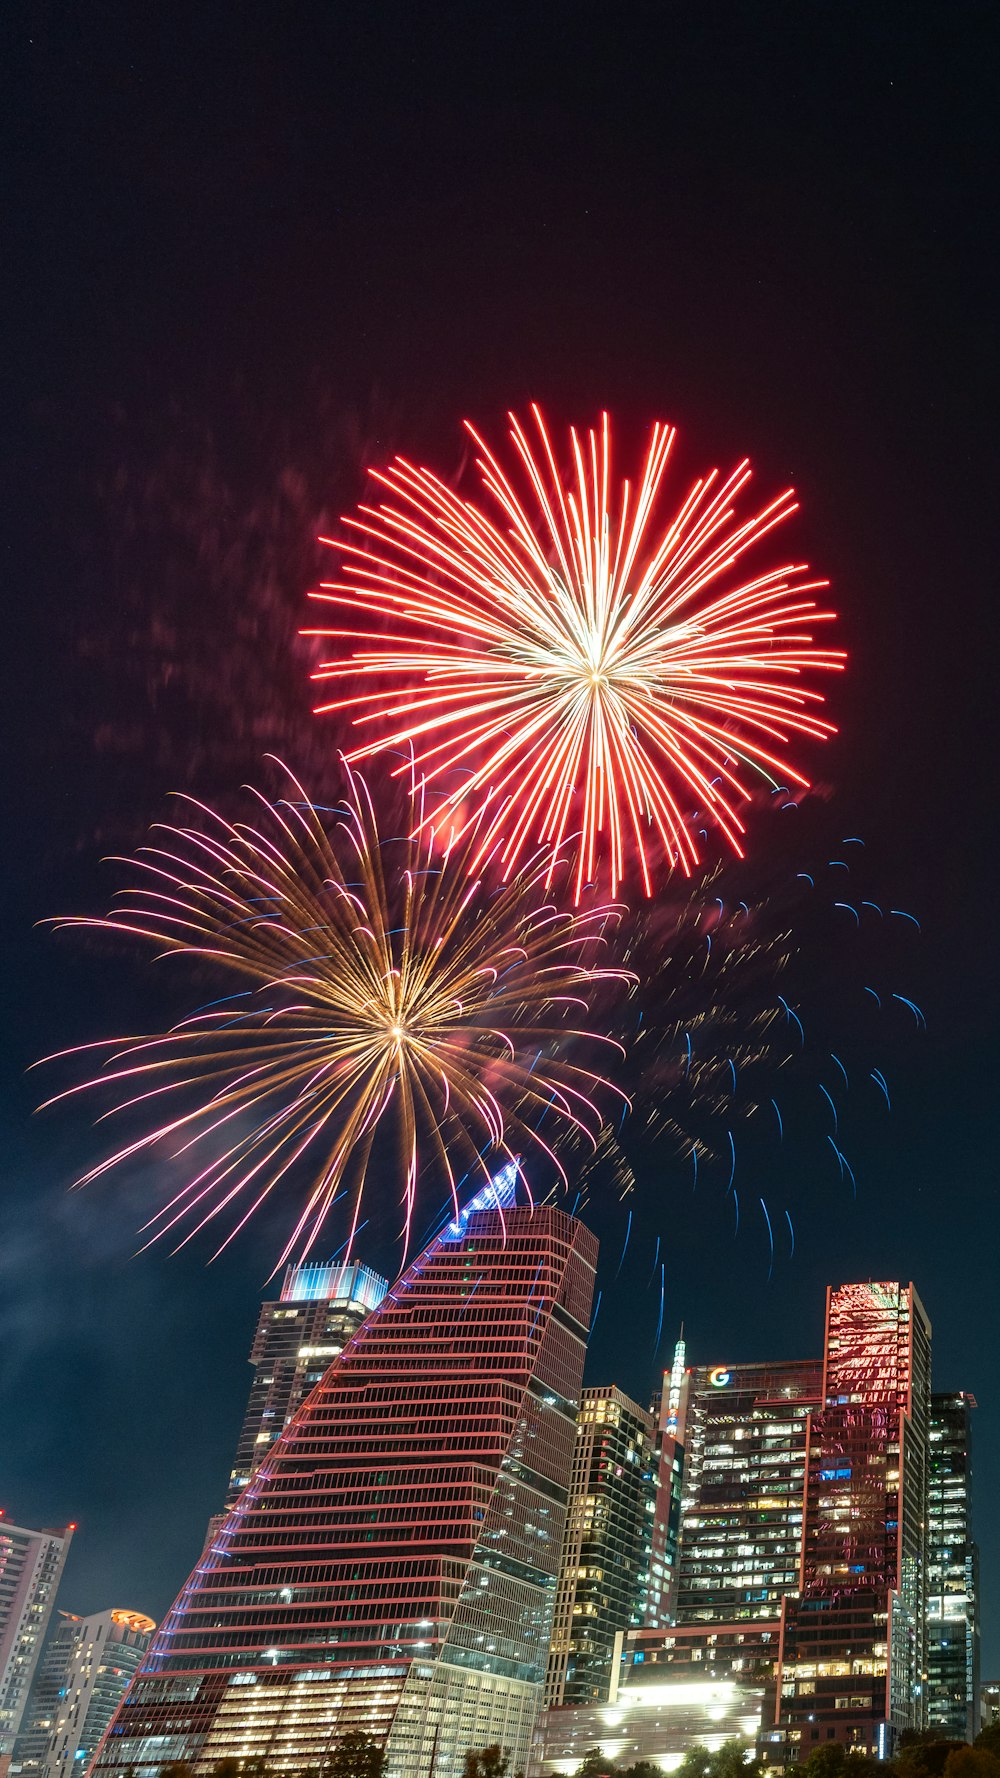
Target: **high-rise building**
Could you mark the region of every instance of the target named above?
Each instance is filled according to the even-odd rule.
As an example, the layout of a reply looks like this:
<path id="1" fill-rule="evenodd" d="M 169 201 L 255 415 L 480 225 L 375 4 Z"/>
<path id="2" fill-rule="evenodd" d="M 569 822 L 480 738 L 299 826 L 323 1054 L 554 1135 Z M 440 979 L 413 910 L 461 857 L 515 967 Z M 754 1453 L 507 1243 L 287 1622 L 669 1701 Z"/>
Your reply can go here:
<path id="1" fill-rule="evenodd" d="M 692 1739 L 709 1744 L 696 1719 L 703 1706 L 745 1726 L 753 1699 L 764 1700 L 759 1746 L 768 1765 L 790 1766 L 831 1741 L 888 1756 L 902 1731 L 932 1725 L 959 1737 L 975 1733 L 977 1688 L 985 1720 L 1000 1709 L 1000 1686 L 978 1688 L 978 1600 L 970 1512 L 970 1396 L 930 1396 L 930 1327 L 913 1286 L 869 1282 L 828 1291 L 824 1360 L 688 1368 L 680 1341 L 656 1405 L 660 1466 L 645 1625 L 627 1634 L 618 1685 L 601 1704 L 547 1712 L 536 1738 L 531 1774 L 572 1772 L 590 1746 L 625 1762 L 642 1756 L 671 1771 Z M 672 1527 L 679 1473 L 681 1509 L 679 1540 Z"/>
<path id="2" fill-rule="evenodd" d="M 961 1393 L 933 1394 L 930 1412 L 928 1500 L 927 1723 L 954 1738 L 973 1740 L 979 1729 L 980 1714 L 978 1549 L 971 1532 L 971 1416 L 975 1403 L 973 1396 Z"/>
<path id="3" fill-rule="evenodd" d="M 655 1425 L 653 1457 L 654 1497 L 649 1573 L 644 1612 L 644 1626 L 654 1629 L 673 1623 L 675 1617 L 679 1559 L 684 1445 L 689 1375 L 686 1368 L 686 1350 L 682 1328 L 674 1350 L 671 1370 L 663 1375 L 663 1388 L 654 1395 L 651 1410 Z"/>
<path id="4" fill-rule="evenodd" d="M 546 1686 L 547 1707 L 582 1704 L 607 1698 L 625 1630 L 644 1621 L 655 1494 L 652 1464 L 654 1424 L 652 1416 L 615 1386 L 587 1388 L 581 1400 Z"/>
<path id="5" fill-rule="evenodd" d="M 287 1267 L 278 1300 L 263 1303 L 249 1359 L 254 1373 L 226 1501 L 227 1510 L 234 1504 L 252 1475 L 310 1390 L 321 1380 L 333 1358 L 338 1356 L 366 1315 L 380 1303 L 388 1288 L 387 1281 L 360 1264 L 342 1265 L 331 1262 Z"/>
<path id="6" fill-rule="evenodd" d="M 224 1758 L 262 1757 L 278 1772 L 317 1765 L 344 1732 L 361 1729 L 386 1745 L 388 1778 L 456 1778 L 467 1750 L 498 1742 L 509 1751 L 512 1770 L 523 1768 L 545 1677 L 598 1244 L 584 1226 L 560 1210 L 515 1205 L 516 1170 L 508 1168 L 433 1240 L 369 1315 L 270 1451 L 188 1581 L 156 1637 L 93 1765 L 94 1774 L 145 1777 L 170 1760 L 189 1760 L 203 1774 Z"/>
<path id="7" fill-rule="evenodd" d="M 624 1641 L 621 1685 L 630 1684 L 655 1675 L 659 1679 L 707 1680 L 732 1679 L 757 1683 L 773 1674 L 778 1656 L 780 1619 L 724 1624 L 673 1626 L 666 1630 L 645 1627 L 630 1631 Z"/>
<path id="8" fill-rule="evenodd" d="M 692 1741 L 718 1746 L 727 1735 L 756 1733 L 763 1699 L 778 1662 L 781 1601 L 798 1586 L 809 1417 L 822 1398 L 822 1365 L 820 1360 L 685 1368 L 685 1345 L 679 1340 L 659 1398 L 654 1404 L 656 1476 L 648 1587 L 637 1595 L 630 1623 L 644 1622 L 625 1636 L 621 1674 L 615 1660 L 603 1691 L 557 1699 L 547 1687 L 550 1706 L 536 1736 L 531 1773 L 570 1773 L 594 1745 L 610 1760 L 648 1759 L 671 1771 Z"/>
<path id="9" fill-rule="evenodd" d="M 807 1445 L 810 1415 L 821 1401 L 822 1367 L 819 1361 L 775 1362 L 695 1367 L 688 1373 L 684 1408 L 681 1537 L 675 1597 L 675 1618 L 678 1625 L 778 1619 L 783 1598 L 798 1587 L 802 1540 Z"/>
<path id="10" fill-rule="evenodd" d="M 930 1374 L 930 1326 L 914 1287 L 891 1282 L 843 1285 L 828 1290 L 822 1404 L 811 1417 L 807 1458 L 804 1533 L 799 1594 L 783 1601 L 782 1645 L 771 1719 L 765 1724 L 763 1748 L 776 1764 L 804 1759 L 815 1745 L 835 1741 L 888 1758 L 901 1731 L 926 1724 L 926 1536 Z"/>
<path id="11" fill-rule="evenodd" d="M 85 1618 L 62 1612 L 42 1656 L 11 1763 L 11 1778 L 82 1778 L 130 1682 L 140 1666 L 155 1627 L 153 1620 L 133 1611 L 115 1608 Z"/>
<path id="12" fill-rule="evenodd" d="M 37 1531 L 10 1524 L 0 1512 L 0 1778 L 5 1778 L 37 1665 L 74 1527 Z"/>
<path id="13" fill-rule="evenodd" d="M 983 1727 L 990 1726 L 1000 1723 L 1000 1682 L 982 1682 L 980 1686 L 980 1720 Z"/>

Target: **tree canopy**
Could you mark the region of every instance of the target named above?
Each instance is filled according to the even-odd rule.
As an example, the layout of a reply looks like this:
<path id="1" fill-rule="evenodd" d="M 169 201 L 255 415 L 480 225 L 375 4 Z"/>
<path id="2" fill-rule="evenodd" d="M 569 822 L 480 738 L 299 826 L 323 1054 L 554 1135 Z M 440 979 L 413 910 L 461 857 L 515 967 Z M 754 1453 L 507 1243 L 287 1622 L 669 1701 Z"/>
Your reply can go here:
<path id="1" fill-rule="evenodd" d="M 497 1743 L 477 1751 L 471 1750 L 466 1753 L 461 1778 L 506 1778 L 510 1760 Z"/>
<path id="2" fill-rule="evenodd" d="M 751 1745 L 739 1737 L 733 1737 L 726 1740 L 717 1750 L 711 1751 L 702 1746 L 694 1746 L 687 1751 L 678 1769 L 678 1778 L 761 1778 L 763 1763 L 754 1756 Z"/>
<path id="3" fill-rule="evenodd" d="M 354 1730 L 341 1737 L 322 1766 L 323 1778 L 382 1778 L 386 1762 L 386 1752 L 382 1745 L 363 1733 Z"/>

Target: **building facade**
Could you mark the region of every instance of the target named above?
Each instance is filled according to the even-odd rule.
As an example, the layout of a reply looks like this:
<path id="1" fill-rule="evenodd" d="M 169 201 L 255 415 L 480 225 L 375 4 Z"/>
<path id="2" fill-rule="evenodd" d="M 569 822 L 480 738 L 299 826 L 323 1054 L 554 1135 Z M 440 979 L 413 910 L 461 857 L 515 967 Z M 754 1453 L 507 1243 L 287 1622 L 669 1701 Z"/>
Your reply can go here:
<path id="1" fill-rule="evenodd" d="M 970 1520 L 970 1396 L 930 1396 L 930 1326 L 912 1285 L 871 1282 L 829 1289 L 822 1360 L 687 1367 L 681 1343 L 655 1406 L 659 1474 L 644 1627 L 626 1635 L 618 1691 L 599 1703 L 547 1712 L 536 1739 L 533 1774 L 567 1773 L 595 1745 L 610 1760 L 649 1759 L 670 1771 L 694 1739 L 704 1744 L 711 1726 L 696 1721 L 702 1705 L 742 1732 L 757 1709 L 759 1749 L 769 1767 L 791 1766 L 829 1742 L 888 1758 L 903 1731 L 933 1725 L 956 1737 L 974 1733 L 978 1679 L 976 1567 Z M 697 1687 L 728 1687 L 716 1696 Z M 680 1493 L 680 1534 L 674 1531 Z"/>
<path id="2" fill-rule="evenodd" d="M 821 1401 L 822 1365 L 816 1360 L 694 1367 L 688 1374 L 684 1418 L 681 1535 L 675 1598 L 675 1618 L 678 1626 L 778 1619 L 784 1597 L 798 1587 L 802 1544 L 809 1418 Z"/>
<path id="3" fill-rule="evenodd" d="M 552 1698 L 536 1736 L 531 1771 L 536 1777 L 573 1772 L 588 1750 L 598 1746 L 607 1759 L 626 1764 L 645 1758 L 670 1772 L 693 1742 L 715 1748 L 732 1735 L 752 1738 L 758 1733 L 765 1696 L 773 1693 L 780 1652 L 782 1602 L 798 1587 L 802 1548 L 809 1422 L 822 1400 L 821 1360 L 687 1367 L 682 1339 L 653 1407 L 656 1472 L 648 1585 L 631 1620 L 642 1614 L 643 1627 L 627 1631 L 607 1689 L 596 1699 Z"/>
<path id="4" fill-rule="evenodd" d="M 333 1359 L 338 1356 L 368 1313 L 380 1303 L 388 1287 L 387 1282 L 362 1265 L 340 1265 L 331 1263 L 290 1266 L 286 1269 L 279 1300 L 263 1303 L 249 1359 L 254 1371 L 246 1414 L 242 1425 L 226 1500 L 227 1511 L 232 1507 L 270 1449 L 312 1388 L 321 1380 Z"/>
<path id="5" fill-rule="evenodd" d="M 607 1699 L 625 1630 L 643 1621 L 648 1582 L 654 1507 L 653 1416 L 612 1385 L 584 1389 L 579 1415 L 546 1686 L 547 1707 L 582 1704 Z"/>
<path id="6" fill-rule="evenodd" d="M 6 1778 L 16 1737 L 20 1729 L 75 1525 L 39 1532 L 10 1524 L 0 1512 L 0 1778 Z"/>
<path id="7" fill-rule="evenodd" d="M 166 1762 L 184 1759 L 205 1774 L 222 1758 L 262 1758 L 278 1772 L 321 1763 L 342 1733 L 360 1729 L 385 1745 L 389 1778 L 458 1778 L 466 1750 L 500 1742 L 516 1770 L 524 1767 L 546 1670 L 597 1253 L 594 1236 L 562 1210 L 515 1205 L 516 1171 L 509 1167 L 436 1237 L 366 1319 L 270 1451 L 191 1576 L 157 1635 L 94 1763 L 94 1774 L 150 1778 Z"/>
<path id="8" fill-rule="evenodd" d="M 145 1615 L 117 1607 L 85 1618 L 62 1612 L 44 1651 L 11 1763 L 11 1778 L 82 1778 L 147 1650 L 156 1624 Z"/>
<path id="9" fill-rule="evenodd" d="M 835 1741 L 882 1758 L 891 1756 L 901 1731 L 926 1727 L 927 1501 L 930 1398 L 930 1326 L 913 1286 L 871 1281 L 828 1290 L 822 1404 L 811 1417 L 807 1452 L 804 1530 L 799 1586 L 783 1601 L 781 1647 L 775 1694 L 764 1726 L 763 1749 L 773 1763 L 798 1762 L 818 1744 Z"/>
<path id="10" fill-rule="evenodd" d="M 980 1727 L 979 1588 L 978 1549 L 972 1535 L 971 1513 L 973 1396 L 961 1393 L 931 1395 L 929 1443 L 928 1504 L 927 1725 L 957 1739 L 973 1740 Z"/>
<path id="11" fill-rule="evenodd" d="M 716 1752 L 728 1740 L 735 1738 L 752 1741 L 760 1719 L 764 1689 L 762 1682 L 700 1679 L 663 1681 L 652 1672 L 631 1673 L 616 1695 L 600 1704 L 546 1712 L 530 1769 L 531 1778 L 572 1778 L 588 1754 L 597 1749 L 607 1761 L 626 1767 L 644 1760 L 668 1773 L 679 1767 L 686 1752 L 693 1746 Z"/>
<path id="12" fill-rule="evenodd" d="M 689 1377 L 686 1367 L 686 1350 L 682 1327 L 675 1348 L 670 1372 L 663 1375 L 663 1388 L 654 1395 L 650 1410 L 655 1424 L 653 1459 L 654 1497 L 648 1586 L 646 1590 L 644 1625 L 653 1629 L 674 1623 L 679 1562 L 684 1444 Z"/>
<path id="13" fill-rule="evenodd" d="M 625 1639 L 621 1680 L 602 1703 L 546 1712 L 541 1724 L 530 1769 L 533 1778 L 568 1778 L 595 1747 L 608 1760 L 625 1766 L 644 1760 L 668 1773 L 676 1768 L 693 1744 L 715 1752 L 727 1738 L 739 1737 L 750 1744 L 757 1733 L 766 1690 L 773 1678 L 779 1645 L 779 1622 L 718 1626 L 679 1626 L 667 1631 L 647 1627 L 630 1631 Z"/>

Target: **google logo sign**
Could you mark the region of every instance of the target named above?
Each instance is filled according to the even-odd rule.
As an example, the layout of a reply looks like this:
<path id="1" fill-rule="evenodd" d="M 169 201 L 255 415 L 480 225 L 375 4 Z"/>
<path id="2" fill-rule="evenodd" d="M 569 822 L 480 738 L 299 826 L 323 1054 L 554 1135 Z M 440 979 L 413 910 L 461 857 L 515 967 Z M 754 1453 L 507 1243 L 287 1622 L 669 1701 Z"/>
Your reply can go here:
<path id="1" fill-rule="evenodd" d="M 716 1388 L 723 1388 L 730 1384 L 732 1377 L 732 1373 L 730 1369 L 723 1367 L 715 1367 L 709 1371 L 709 1383 Z"/>

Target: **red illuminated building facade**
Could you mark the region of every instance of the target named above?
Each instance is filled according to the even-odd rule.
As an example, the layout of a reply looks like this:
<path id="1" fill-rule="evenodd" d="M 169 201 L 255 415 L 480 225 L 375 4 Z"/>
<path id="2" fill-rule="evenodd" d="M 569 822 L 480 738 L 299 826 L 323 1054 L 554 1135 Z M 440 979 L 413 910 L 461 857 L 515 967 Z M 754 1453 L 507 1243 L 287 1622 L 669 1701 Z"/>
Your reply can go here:
<path id="1" fill-rule="evenodd" d="M 385 1744 L 388 1778 L 456 1778 L 467 1750 L 498 1742 L 509 1752 L 512 1771 L 524 1768 L 545 1675 L 597 1253 L 594 1236 L 562 1210 L 516 1206 L 514 1169 L 507 1170 L 437 1237 L 371 1312 L 266 1456 L 175 1602 L 100 1750 L 93 1772 L 103 1778 L 150 1774 L 178 1759 L 207 1774 L 220 1760 L 260 1758 L 279 1772 L 320 1765 L 343 1733 L 359 1729 Z"/>
<path id="2" fill-rule="evenodd" d="M 914 1287 L 889 1282 L 846 1285 L 828 1290 L 822 1402 L 809 1421 L 801 1566 L 798 1588 L 783 1601 L 775 1691 L 763 1724 L 763 1748 L 772 1762 L 799 1761 L 819 1745 L 834 1741 L 884 1757 L 890 1756 L 902 1731 L 926 1724 L 927 1503 L 930 1394 L 930 1326 Z"/>

